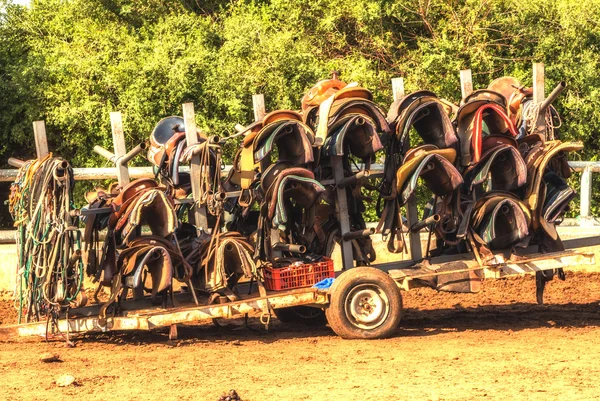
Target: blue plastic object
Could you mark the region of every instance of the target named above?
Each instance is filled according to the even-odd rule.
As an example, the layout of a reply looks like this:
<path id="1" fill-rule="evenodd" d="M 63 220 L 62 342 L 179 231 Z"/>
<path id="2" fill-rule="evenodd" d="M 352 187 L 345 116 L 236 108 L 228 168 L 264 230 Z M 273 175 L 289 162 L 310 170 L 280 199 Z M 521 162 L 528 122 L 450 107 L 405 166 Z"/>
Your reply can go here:
<path id="1" fill-rule="evenodd" d="M 316 288 L 321 290 L 325 290 L 330 288 L 333 283 L 335 279 L 333 278 L 328 278 L 324 279 L 314 285 L 313 284 L 313 288 Z"/>

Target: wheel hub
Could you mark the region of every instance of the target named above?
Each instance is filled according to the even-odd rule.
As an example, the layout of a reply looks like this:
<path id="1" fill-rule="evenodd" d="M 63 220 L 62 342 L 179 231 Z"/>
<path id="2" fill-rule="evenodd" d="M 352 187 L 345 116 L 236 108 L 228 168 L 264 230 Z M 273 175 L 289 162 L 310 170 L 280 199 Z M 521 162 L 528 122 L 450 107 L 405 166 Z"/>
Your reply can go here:
<path id="1" fill-rule="evenodd" d="M 348 295 L 346 302 L 346 310 L 349 320 L 356 326 L 361 328 L 372 329 L 382 324 L 387 317 L 389 312 L 388 299 L 382 289 L 375 285 L 366 284 L 355 287 Z"/>

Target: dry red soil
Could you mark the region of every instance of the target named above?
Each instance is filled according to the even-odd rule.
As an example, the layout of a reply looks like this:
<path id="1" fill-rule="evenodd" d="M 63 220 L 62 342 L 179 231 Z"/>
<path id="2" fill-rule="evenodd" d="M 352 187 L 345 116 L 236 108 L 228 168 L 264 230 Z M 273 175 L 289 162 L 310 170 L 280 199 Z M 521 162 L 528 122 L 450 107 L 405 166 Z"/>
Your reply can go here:
<path id="1" fill-rule="evenodd" d="M 275 321 L 270 332 L 264 332 L 256 319 L 252 319 L 248 329 L 241 320 L 222 322 L 220 328 L 214 325 L 186 326 L 179 329 L 179 340 L 169 343 L 167 331 L 103 334 L 78 337 L 75 348 L 66 348 L 64 342 L 27 339 L 0 344 L 0 399 L 13 400 L 217 400 L 222 393 L 234 387 L 244 401 L 287 400 L 560 400 L 600 400 L 600 274 L 568 274 L 567 281 L 553 280 L 546 289 L 546 305 L 535 305 L 533 277 L 488 281 L 480 294 L 451 294 L 422 289 L 404 293 L 404 322 L 393 338 L 373 341 L 352 341 L 339 339 L 328 327 L 309 328 L 298 325 L 285 325 Z M 13 323 L 16 315 L 7 301 L 0 305 L 0 324 Z M 66 387 L 57 387 L 54 380 L 62 374 L 74 375 L 76 384 Z M 38 360 L 46 352 L 57 353 L 63 362 L 47 364 Z"/>

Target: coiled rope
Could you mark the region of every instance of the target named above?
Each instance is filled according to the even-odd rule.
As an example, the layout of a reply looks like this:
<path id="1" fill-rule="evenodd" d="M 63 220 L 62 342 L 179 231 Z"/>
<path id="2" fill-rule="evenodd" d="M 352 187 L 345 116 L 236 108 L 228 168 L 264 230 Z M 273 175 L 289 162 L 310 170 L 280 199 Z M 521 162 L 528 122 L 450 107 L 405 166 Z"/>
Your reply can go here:
<path id="1" fill-rule="evenodd" d="M 15 294 L 15 306 L 19 312 L 19 324 L 24 316 L 27 322 L 38 321 L 44 316 L 48 317 L 52 309 L 67 307 L 83 296 L 81 292 L 83 280 L 83 265 L 81 261 L 81 243 L 80 233 L 70 214 L 72 208 L 73 170 L 65 160 L 53 157 L 50 153 L 45 159 L 27 161 L 20 169 L 9 196 L 9 210 L 17 228 L 18 266 Z"/>

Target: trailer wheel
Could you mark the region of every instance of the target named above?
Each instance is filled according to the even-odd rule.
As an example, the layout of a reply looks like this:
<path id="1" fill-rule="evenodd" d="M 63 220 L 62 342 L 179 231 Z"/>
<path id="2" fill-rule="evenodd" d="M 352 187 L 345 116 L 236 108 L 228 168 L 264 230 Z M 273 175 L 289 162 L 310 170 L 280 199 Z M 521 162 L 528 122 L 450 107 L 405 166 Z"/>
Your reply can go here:
<path id="1" fill-rule="evenodd" d="M 334 282 L 330 291 L 331 297 L 330 304 L 326 311 L 326 317 L 331 327 L 336 334 L 345 339 L 374 339 L 388 337 L 396 330 L 401 319 L 402 305 L 402 298 L 399 289 L 393 279 L 387 274 L 377 269 L 369 267 L 357 267 L 342 273 Z"/>
<path id="2" fill-rule="evenodd" d="M 274 313 L 279 320 L 284 323 L 301 323 L 310 326 L 318 326 L 326 324 L 326 318 L 323 309 L 306 306 L 296 306 L 294 307 L 280 308 L 274 309 Z"/>

